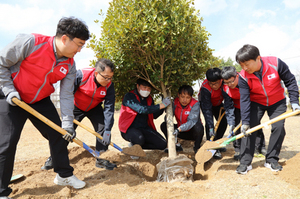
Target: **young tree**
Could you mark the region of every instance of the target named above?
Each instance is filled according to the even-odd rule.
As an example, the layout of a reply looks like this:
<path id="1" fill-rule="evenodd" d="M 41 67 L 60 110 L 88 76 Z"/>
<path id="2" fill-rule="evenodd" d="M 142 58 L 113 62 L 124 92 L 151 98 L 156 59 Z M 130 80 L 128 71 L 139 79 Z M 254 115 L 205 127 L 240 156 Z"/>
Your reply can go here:
<path id="1" fill-rule="evenodd" d="M 104 57 L 112 60 L 117 66 L 114 76 L 115 87 L 117 95 L 117 99 L 121 99 L 133 86 L 137 78 L 141 78 L 147 81 L 153 86 L 155 94 L 162 94 L 164 97 L 177 95 L 177 89 L 183 84 L 187 84 L 192 85 L 193 81 L 203 77 L 207 69 L 213 66 L 218 59 L 212 56 L 212 50 L 208 46 L 208 37 L 210 34 L 201 25 L 202 19 L 198 11 L 196 11 L 193 5 L 193 0 L 113 0 L 110 5 L 105 18 L 101 25 L 102 31 L 102 36 L 98 40 L 93 34 L 89 45 L 96 54 L 97 58 Z M 174 132 L 172 107 L 170 105 L 167 110 L 168 131 L 170 135 Z M 175 145 L 170 147 L 170 142 L 174 141 L 173 136 L 169 136 L 169 156 L 176 156 Z"/>

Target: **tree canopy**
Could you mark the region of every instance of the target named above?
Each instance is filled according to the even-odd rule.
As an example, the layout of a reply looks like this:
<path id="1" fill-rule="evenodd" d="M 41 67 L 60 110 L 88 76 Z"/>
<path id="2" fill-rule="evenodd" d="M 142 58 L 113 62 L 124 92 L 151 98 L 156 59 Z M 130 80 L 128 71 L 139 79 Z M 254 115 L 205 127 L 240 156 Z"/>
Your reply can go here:
<path id="1" fill-rule="evenodd" d="M 202 20 L 199 11 L 196 11 L 193 5 L 193 0 L 113 0 L 111 3 L 104 20 L 100 23 L 98 19 L 94 21 L 101 24 L 101 38 L 97 38 L 93 33 L 89 46 L 95 53 L 97 58 L 107 58 L 113 61 L 117 67 L 115 71 L 114 78 L 117 99 L 121 99 L 131 88 L 132 90 L 138 77 L 147 80 L 154 88 L 152 93 L 159 93 L 176 95 L 179 86 L 185 84 L 192 85 L 195 80 L 204 77 L 206 70 L 210 67 L 215 67 L 218 59 L 212 56 L 212 50 L 208 46 L 208 36 L 210 35 L 201 24 Z"/>

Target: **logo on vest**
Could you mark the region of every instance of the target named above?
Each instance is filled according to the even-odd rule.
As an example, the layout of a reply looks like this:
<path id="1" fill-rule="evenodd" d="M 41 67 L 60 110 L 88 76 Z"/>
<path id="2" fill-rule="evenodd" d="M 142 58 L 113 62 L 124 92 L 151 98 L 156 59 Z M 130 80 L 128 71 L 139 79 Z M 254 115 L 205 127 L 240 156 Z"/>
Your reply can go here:
<path id="1" fill-rule="evenodd" d="M 106 92 L 104 91 L 100 91 L 100 95 L 106 95 Z"/>
<path id="2" fill-rule="evenodd" d="M 190 111 L 185 111 L 184 115 L 185 113 L 185 115 L 189 115 Z"/>
<path id="3" fill-rule="evenodd" d="M 68 70 L 63 67 L 61 67 L 60 70 L 60 72 L 66 75 L 67 71 Z"/>
<path id="4" fill-rule="evenodd" d="M 272 79 L 276 77 L 275 73 L 272 74 L 267 76 L 269 81 L 271 79 Z"/>

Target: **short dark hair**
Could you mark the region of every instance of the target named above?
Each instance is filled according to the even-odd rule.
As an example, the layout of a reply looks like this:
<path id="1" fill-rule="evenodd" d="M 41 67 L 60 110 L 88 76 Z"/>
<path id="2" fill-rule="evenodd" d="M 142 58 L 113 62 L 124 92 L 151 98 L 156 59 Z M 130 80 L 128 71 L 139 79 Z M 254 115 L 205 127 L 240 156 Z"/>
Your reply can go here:
<path id="1" fill-rule="evenodd" d="M 235 77 L 237 74 L 236 68 L 233 66 L 227 66 L 223 67 L 223 68 L 221 72 L 221 76 L 223 80 L 224 79 L 226 80 L 232 78 L 230 77 Z"/>
<path id="2" fill-rule="evenodd" d="M 82 21 L 74 17 L 62 17 L 57 25 L 56 36 L 59 37 L 66 35 L 71 39 L 78 38 L 85 41 L 89 39 L 90 38 L 90 34 L 88 28 L 88 26 Z"/>
<path id="3" fill-rule="evenodd" d="M 112 61 L 109 60 L 104 58 L 102 58 L 98 60 L 95 64 L 95 70 L 98 72 L 103 72 L 107 66 L 108 67 L 111 69 L 111 72 L 114 72 L 114 67 L 115 69 L 114 63 L 113 65 Z"/>
<path id="4" fill-rule="evenodd" d="M 237 51 L 236 56 L 236 62 L 238 63 L 242 63 L 246 61 L 253 60 L 255 61 L 258 56 L 260 56 L 260 54 L 259 49 L 255 46 L 247 44 L 245 45 Z"/>
<path id="5" fill-rule="evenodd" d="M 179 88 L 178 93 L 179 94 L 186 93 L 191 96 L 193 96 L 194 91 L 192 87 L 188 85 L 183 85 Z"/>
<path id="6" fill-rule="evenodd" d="M 219 80 L 222 79 L 221 74 L 221 70 L 222 69 L 218 68 L 214 67 L 216 68 L 211 68 L 206 71 L 206 77 L 208 81 L 214 82 Z"/>
<path id="7" fill-rule="evenodd" d="M 137 85 L 141 85 L 146 86 L 152 88 L 153 88 L 151 84 L 147 81 L 143 79 L 139 78 L 138 80 L 137 78 L 137 83 L 136 81 Z"/>

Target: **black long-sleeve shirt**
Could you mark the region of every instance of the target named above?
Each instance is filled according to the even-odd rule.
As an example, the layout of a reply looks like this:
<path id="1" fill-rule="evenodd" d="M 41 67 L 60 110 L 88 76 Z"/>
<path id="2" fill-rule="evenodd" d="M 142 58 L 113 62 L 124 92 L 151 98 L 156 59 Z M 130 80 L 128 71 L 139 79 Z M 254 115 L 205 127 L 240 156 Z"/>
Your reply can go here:
<path id="1" fill-rule="evenodd" d="M 122 102 L 123 105 L 129 107 L 138 113 L 130 127 L 141 128 L 145 128 L 143 127 L 149 126 L 148 123 L 148 114 L 154 113 L 153 114 L 154 119 L 158 118 L 163 112 L 165 110 L 163 109 L 160 110 L 160 104 L 154 105 L 154 103 L 152 100 L 152 105 L 148 106 L 147 103 L 147 99 L 142 97 L 138 92 L 136 89 L 134 91 L 138 96 L 140 100 L 139 102 L 135 94 L 130 92 L 126 94 L 125 95 Z"/>
<path id="2" fill-rule="evenodd" d="M 288 66 L 287 66 L 285 62 L 284 62 L 278 58 L 278 73 L 280 78 L 284 83 L 288 91 L 290 99 L 290 102 L 293 103 L 299 104 L 299 93 L 297 84 L 296 80 L 294 76 L 290 71 Z M 250 124 L 250 92 L 248 83 L 243 79 L 244 78 L 239 77 L 239 83 L 238 83 L 240 91 L 240 95 L 241 99 L 240 98 L 241 113 L 241 117 L 243 124 Z M 263 63 L 261 60 L 262 66 L 260 72 L 253 73 L 260 79 L 262 79 L 259 74 L 261 73 L 264 66 L 263 67 Z"/>

